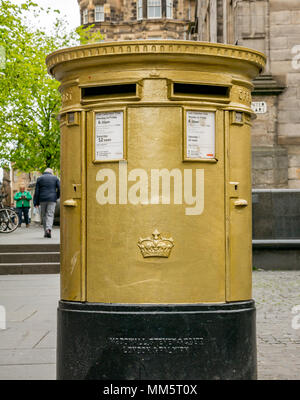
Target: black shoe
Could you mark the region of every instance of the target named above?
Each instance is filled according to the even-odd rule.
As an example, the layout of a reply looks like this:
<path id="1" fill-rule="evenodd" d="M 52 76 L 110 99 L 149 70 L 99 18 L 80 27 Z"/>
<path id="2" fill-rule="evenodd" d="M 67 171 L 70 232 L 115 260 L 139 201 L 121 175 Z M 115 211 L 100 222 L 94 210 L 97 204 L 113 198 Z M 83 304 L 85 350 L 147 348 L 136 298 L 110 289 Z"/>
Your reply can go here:
<path id="1" fill-rule="evenodd" d="M 50 238 L 51 238 L 51 231 L 49 228 L 45 233 L 45 237 Z"/>

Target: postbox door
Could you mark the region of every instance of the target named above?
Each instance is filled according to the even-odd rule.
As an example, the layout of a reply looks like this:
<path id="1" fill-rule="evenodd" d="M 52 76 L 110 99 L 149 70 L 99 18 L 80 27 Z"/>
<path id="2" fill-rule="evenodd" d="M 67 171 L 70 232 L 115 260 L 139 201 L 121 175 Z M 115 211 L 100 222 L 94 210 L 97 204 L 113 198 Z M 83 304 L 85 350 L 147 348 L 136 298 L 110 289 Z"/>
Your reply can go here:
<path id="1" fill-rule="evenodd" d="M 109 303 L 196 303 L 225 302 L 225 215 L 224 174 L 224 111 L 216 111 L 216 160 L 204 162 L 194 161 L 184 161 L 183 147 L 184 135 L 185 108 L 180 106 L 131 106 L 127 108 L 104 109 L 100 111 L 118 113 L 105 116 L 100 115 L 101 123 L 109 123 L 109 118 L 114 118 L 115 124 L 121 121 L 124 125 L 124 139 L 126 143 L 124 154 L 125 162 L 95 162 L 95 122 L 97 112 L 90 112 L 87 121 L 87 301 Z M 159 239 L 172 239 L 174 245 L 169 256 L 156 256 L 144 257 L 138 245 L 145 239 L 150 238 L 153 242 L 155 233 Z M 157 174 L 164 175 L 166 185 L 163 189 L 162 176 L 160 181 L 159 194 L 155 185 Z M 121 147 L 117 145 L 110 150 L 115 155 L 122 152 Z M 120 133 L 117 127 L 114 134 Z M 123 111 L 123 118 L 118 112 Z"/>
<path id="2" fill-rule="evenodd" d="M 229 249 L 228 247 L 229 256 L 227 288 L 227 301 L 233 301 L 248 300 L 252 298 L 252 248 L 251 189 L 251 130 L 250 115 L 242 113 L 227 112 L 229 130 L 228 153 L 228 163 L 229 175 L 228 184 L 229 226 Z"/>
<path id="3" fill-rule="evenodd" d="M 83 259 L 82 254 L 82 247 L 84 243 L 82 240 L 83 217 L 82 210 L 82 195 L 81 190 L 84 173 L 82 166 L 82 143 L 84 143 L 81 136 L 81 122 L 78 114 L 78 124 L 67 125 L 67 117 L 65 114 L 61 127 L 61 151 L 63 155 L 61 158 L 61 168 L 64 172 L 62 177 L 61 188 L 61 212 L 60 216 L 61 238 L 61 295 L 62 299 L 73 301 L 84 301 L 84 278 L 82 272 Z"/>

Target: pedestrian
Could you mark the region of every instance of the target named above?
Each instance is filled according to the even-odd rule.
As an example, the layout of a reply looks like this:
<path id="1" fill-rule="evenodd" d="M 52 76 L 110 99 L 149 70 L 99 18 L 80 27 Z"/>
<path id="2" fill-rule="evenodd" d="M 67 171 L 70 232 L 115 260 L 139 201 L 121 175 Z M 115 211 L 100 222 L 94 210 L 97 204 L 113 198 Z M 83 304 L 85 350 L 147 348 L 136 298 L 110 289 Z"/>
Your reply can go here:
<path id="1" fill-rule="evenodd" d="M 32 200 L 32 197 L 29 191 L 25 191 L 25 187 L 26 186 L 22 185 L 19 188 L 19 192 L 15 193 L 14 199 L 16 202 L 16 211 L 18 215 L 19 219 L 19 225 L 17 226 L 21 227 L 23 216 L 24 214 L 24 220 L 27 228 L 29 228 L 29 218 L 30 200 Z"/>
<path id="2" fill-rule="evenodd" d="M 53 225 L 55 209 L 57 200 L 60 198 L 60 182 L 58 178 L 54 176 L 52 168 L 47 168 L 41 177 L 37 179 L 34 197 L 33 201 L 36 208 L 40 206 L 41 212 L 41 216 L 43 224 L 44 230 L 44 237 L 51 238 L 51 233 Z"/>

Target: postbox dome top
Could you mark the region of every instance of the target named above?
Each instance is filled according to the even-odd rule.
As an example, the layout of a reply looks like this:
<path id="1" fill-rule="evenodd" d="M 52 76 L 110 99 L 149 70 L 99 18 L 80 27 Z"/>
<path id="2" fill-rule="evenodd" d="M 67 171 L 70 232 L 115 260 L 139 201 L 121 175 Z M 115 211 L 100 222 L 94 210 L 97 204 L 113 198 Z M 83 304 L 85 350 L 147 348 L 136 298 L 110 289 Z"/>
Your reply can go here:
<path id="1" fill-rule="evenodd" d="M 46 62 L 48 68 L 48 72 L 60 80 L 61 76 L 56 74 L 56 68 L 62 69 L 67 65 L 68 71 L 77 69 L 79 65 L 90 66 L 97 64 L 105 64 L 127 62 L 148 61 L 161 59 L 165 62 L 194 62 L 202 64 L 208 64 L 222 67 L 226 66 L 227 69 L 233 68 L 238 62 L 238 68 L 244 70 L 251 80 L 260 73 L 265 68 L 266 58 L 264 54 L 255 50 L 239 46 L 221 44 L 217 43 L 190 41 L 168 40 L 138 40 L 134 41 L 126 41 L 104 42 L 62 49 L 51 54 L 47 57 Z"/>

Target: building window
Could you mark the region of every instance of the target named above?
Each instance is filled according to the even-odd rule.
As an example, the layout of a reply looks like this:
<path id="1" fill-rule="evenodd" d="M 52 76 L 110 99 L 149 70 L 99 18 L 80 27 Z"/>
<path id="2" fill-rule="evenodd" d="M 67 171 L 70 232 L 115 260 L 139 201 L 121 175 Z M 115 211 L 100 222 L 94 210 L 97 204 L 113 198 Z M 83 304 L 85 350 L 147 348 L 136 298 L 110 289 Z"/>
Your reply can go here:
<path id="1" fill-rule="evenodd" d="M 147 17 L 150 19 L 157 18 L 161 18 L 162 16 L 162 11 L 161 0 L 148 0 L 147 13 Z"/>
<path id="2" fill-rule="evenodd" d="M 88 23 L 88 10 L 87 8 L 83 10 L 83 23 L 84 25 Z"/>
<path id="3" fill-rule="evenodd" d="M 137 5 L 137 20 L 139 20 L 143 19 L 143 0 L 138 0 Z"/>
<path id="4" fill-rule="evenodd" d="M 166 18 L 171 19 L 173 18 L 173 0 L 166 0 Z"/>
<path id="5" fill-rule="evenodd" d="M 105 20 L 104 13 L 104 5 L 96 5 L 95 8 L 95 22 L 101 22 Z"/>

